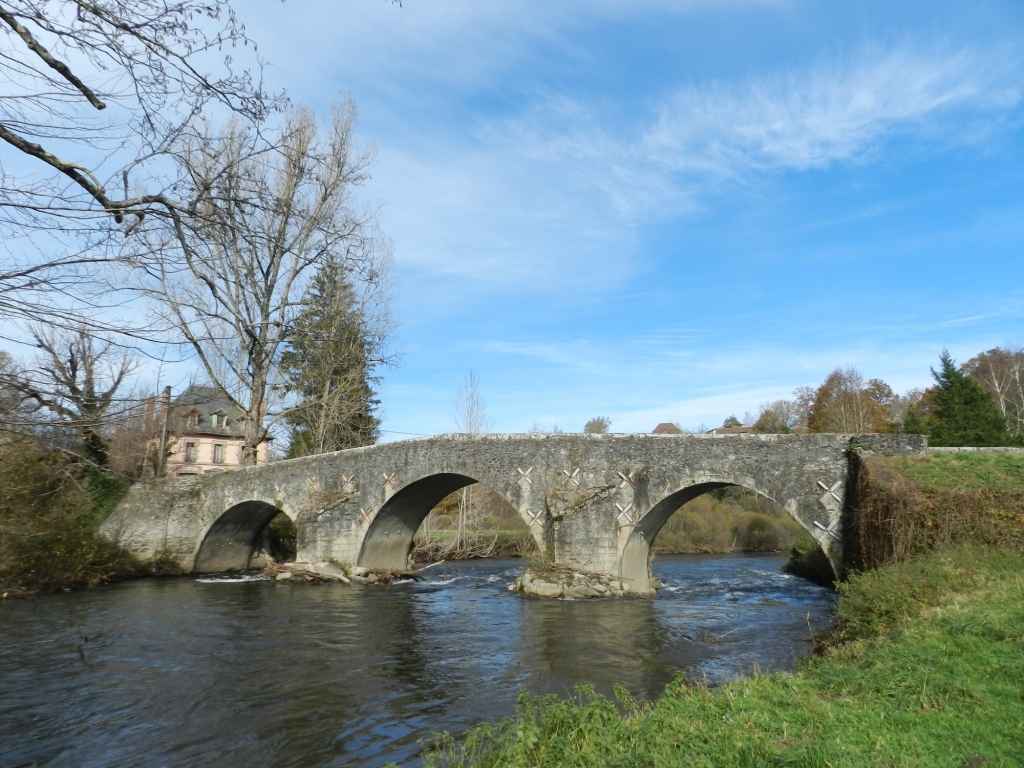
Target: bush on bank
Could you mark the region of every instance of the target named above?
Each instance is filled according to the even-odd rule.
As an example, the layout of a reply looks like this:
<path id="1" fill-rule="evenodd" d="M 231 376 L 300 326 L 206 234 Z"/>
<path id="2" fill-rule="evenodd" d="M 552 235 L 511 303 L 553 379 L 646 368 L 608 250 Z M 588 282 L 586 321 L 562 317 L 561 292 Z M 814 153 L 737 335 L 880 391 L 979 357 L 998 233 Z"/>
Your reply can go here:
<path id="1" fill-rule="evenodd" d="M 119 577 L 141 573 L 143 567 L 119 547 L 99 537 L 98 528 L 127 489 L 127 481 L 96 469 L 58 451 L 46 450 L 29 438 L 7 438 L 0 448 L 0 590 L 51 590 L 66 587 L 90 586 Z"/>
<path id="2" fill-rule="evenodd" d="M 1024 702 L 1019 681 L 1024 680 L 1024 554 L 973 548 L 957 548 L 934 553 L 853 577 L 841 586 L 835 640 L 796 673 L 755 676 L 713 690 L 677 679 L 655 703 L 639 704 L 622 695 L 618 703 L 582 688 L 574 699 L 522 696 L 517 717 L 496 724 L 477 727 L 459 741 L 444 738 L 429 752 L 428 765 L 488 768 L 599 766 L 693 766 L 722 767 L 786 766 L 815 768 L 1017 766 L 1024 760 Z"/>
<path id="3" fill-rule="evenodd" d="M 933 454 L 926 457 L 868 457 L 857 461 L 855 488 L 856 522 L 851 542 L 851 563 L 860 570 L 870 569 L 960 542 L 973 542 L 981 545 L 1024 551 L 1024 454 L 1020 453 L 978 453 Z"/>

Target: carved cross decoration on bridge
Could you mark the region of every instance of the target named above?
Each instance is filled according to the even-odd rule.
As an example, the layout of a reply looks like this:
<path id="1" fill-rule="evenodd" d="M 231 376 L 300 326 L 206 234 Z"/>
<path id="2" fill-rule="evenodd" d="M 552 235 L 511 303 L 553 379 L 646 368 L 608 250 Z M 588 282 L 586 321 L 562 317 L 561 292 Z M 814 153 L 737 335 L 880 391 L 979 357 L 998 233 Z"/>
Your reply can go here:
<path id="1" fill-rule="evenodd" d="M 635 513 L 635 508 L 632 502 L 628 502 L 627 504 L 623 505 L 616 503 L 615 506 L 618 510 L 616 518 L 621 524 L 617 527 L 627 527 L 635 525 L 637 521 Z"/>
<path id="2" fill-rule="evenodd" d="M 837 531 L 839 523 L 842 501 L 842 492 L 844 485 L 843 480 L 838 480 L 830 486 L 824 482 L 819 480 L 817 484 L 824 492 L 818 501 L 829 514 L 829 525 L 824 525 L 816 520 L 813 525 L 837 542 L 841 539 Z"/>
<path id="3" fill-rule="evenodd" d="M 535 511 L 529 507 L 532 482 L 531 478 L 531 474 L 534 468 L 532 465 L 524 469 L 517 467 L 516 469 L 519 479 L 520 496 L 519 503 L 520 512 L 528 518 L 528 525 L 533 526 L 543 526 L 543 517 L 544 513 L 542 509 Z"/>
<path id="4" fill-rule="evenodd" d="M 341 488 L 342 492 L 350 496 L 358 493 L 358 483 L 353 475 L 342 474 L 340 478 L 341 480 Z"/>
<path id="5" fill-rule="evenodd" d="M 567 470 L 562 470 L 562 474 L 567 478 L 567 482 L 577 489 L 581 487 L 580 468 L 576 467 L 571 473 Z"/>
<path id="6" fill-rule="evenodd" d="M 831 487 L 819 480 L 817 484 L 825 493 L 820 500 L 824 507 L 829 508 L 830 504 L 827 500 L 829 496 L 838 505 L 842 504 L 842 499 L 839 494 L 843 486 L 843 482 L 840 480 L 835 482 Z"/>
<path id="7" fill-rule="evenodd" d="M 360 508 L 360 516 L 362 524 L 367 525 L 370 521 L 372 516 L 371 513 L 364 508 Z"/>

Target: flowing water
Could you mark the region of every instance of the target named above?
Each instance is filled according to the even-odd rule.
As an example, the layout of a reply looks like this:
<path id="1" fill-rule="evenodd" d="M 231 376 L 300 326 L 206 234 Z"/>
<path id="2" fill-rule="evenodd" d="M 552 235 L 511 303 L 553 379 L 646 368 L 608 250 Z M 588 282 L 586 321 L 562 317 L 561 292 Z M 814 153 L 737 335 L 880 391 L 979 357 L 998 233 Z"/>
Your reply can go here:
<path id="1" fill-rule="evenodd" d="M 565 693 L 585 682 L 606 693 L 619 683 L 640 698 L 654 698 L 676 674 L 717 683 L 751 671 L 789 668 L 808 651 L 808 636 L 831 621 L 832 593 L 780 572 L 780 556 L 659 556 L 654 572 L 665 583 L 655 600 L 544 601 L 519 598 L 506 588 L 523 566 L 520 561 L 489 560 L 447 565 L 428 570 L 421 582 L 361 587 L 275 583 L 258 577 L 150 579 L 89 591 L 0 604 L 0 766 L 64 766 L 76 768 L 123 766 L 369 766 L 416 763 L 422 738 L 441 729 L 459 733 L 473 724 L 512 714 L 518 691 Z"/>

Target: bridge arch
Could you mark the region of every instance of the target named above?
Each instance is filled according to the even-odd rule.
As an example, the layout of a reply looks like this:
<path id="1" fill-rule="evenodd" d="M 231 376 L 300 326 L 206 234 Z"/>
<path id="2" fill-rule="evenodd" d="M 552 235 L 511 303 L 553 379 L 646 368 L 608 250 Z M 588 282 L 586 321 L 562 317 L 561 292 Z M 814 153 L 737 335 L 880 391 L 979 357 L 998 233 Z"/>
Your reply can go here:
<path id="1" fill-rule="evenodd" d="M 802 527 L 810 533 L 808 526 L 795 512 L 796 503 L 781 503 L 751 478 L 713 478 L 687 485 L 665 496 L 640 519 L 629 533 L 620 557 L 619 576 L 630 584 L 631 591 L 650 594 L 654 591 L 651 565 L 654 543 L 659 533 L 671 517 L 687 503 L 706 493 L 726 488 L 739 488 L 750 491 L 772 503 L 784 511 Z"/>
<path id="2" fill-rule="evenodd" d="M 482 482 L 468 473 L 449 471 L 427 475 L 407 484 L 388 498 L 373 518 L 363 537 L 357 561 L 358 565 L 374 570 L 391 571 L 401 571 L 407 568 L 409 555 L 413 547 L 415 534 L 431 510 L 448 495 L 463 488 Z M 517 510 L 518 506 L 500 489 L 490 484 L 485 485 Z M 531 533 L 536 537 L 536 533 L 531 526 Z"/>
<path id="3" fill-rule="evenodd" d="M 259 549 L 262 535 L 272 520 L 280 514 L 286 514 L 294 525 L 294 519 L 285 511 L 272 504 L 257 500 L 248 500 L 231 506 L 212 522 L 206 530 L 196 551 L 192 571 L 198 573 L 204 573 L 235 570 L 245 570 L 251 566 L 254 554 Z"/>

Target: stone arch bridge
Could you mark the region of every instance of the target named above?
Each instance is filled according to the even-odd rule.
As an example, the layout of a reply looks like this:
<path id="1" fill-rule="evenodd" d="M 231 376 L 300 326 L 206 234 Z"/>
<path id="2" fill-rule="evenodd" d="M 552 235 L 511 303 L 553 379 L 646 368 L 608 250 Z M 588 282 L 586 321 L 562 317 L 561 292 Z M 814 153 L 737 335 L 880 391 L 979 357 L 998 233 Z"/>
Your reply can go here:
<path id="1" fill-rule="evenodd" d="M 852 450 L 890 454 L 922 452 L 925 438 L 908 435 L 528 435 L 447 436 L 391 443 L 280 462 L 184 481 L 158 481 L 136 485 L 102 527 L 102 532 L 144 560 L 168 557 L 187 573 L 247 568 L 263 528 L 280 510 L 297 525 L 299 560 L 394 571 L 405 570 L 415 532 L 430 510 L 450 492 L 474 483 L 485 485 L 509 502 L 520 514 L 549 563 L 617 581 L 622 592 L 648 594 L 654 590 L 650 570 L 651 545 L 672 513 L 688 500 L 718 487 L 741 486 L 771 500 L 793 517 L 821 545 L 837 573 L 842 573 L 847 552 L 844 546 L 851 514 L 847 500 Z"/>

